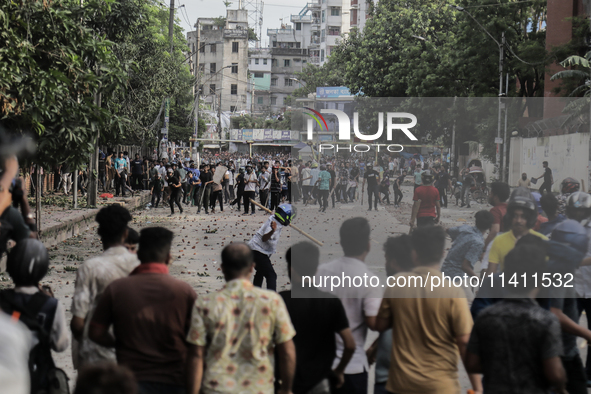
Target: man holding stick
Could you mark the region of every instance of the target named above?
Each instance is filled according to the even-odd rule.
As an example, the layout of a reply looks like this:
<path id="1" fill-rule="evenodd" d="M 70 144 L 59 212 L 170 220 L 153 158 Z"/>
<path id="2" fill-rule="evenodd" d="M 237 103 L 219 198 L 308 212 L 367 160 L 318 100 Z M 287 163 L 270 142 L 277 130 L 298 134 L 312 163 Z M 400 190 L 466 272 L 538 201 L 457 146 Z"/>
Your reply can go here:
<path id="1" fill-rule="evenodd" d="M 289 226 L 295 215 L 295 209 L 289 204 L 281 204 L 276 210 L 274 214 L 270 216 L 263 226 L 256 232 L 248 244 L 253 252 L 256 273 L 254 277 L 253 284 L 258 287 L 262 287 L 263 277 L 266 281 L 268 290 L 276 291 L 276 285 L 277 275 L 270 260 L 270 256 L 276 252 L 277 246 L 283 227 Z M 249 202 L 245 199 L 245 205 Z M 254 206 L 254 200 L 250 200 Z"/>
<path id="2" fill-rule="evenodd" d="M 270 175 L 267 171 L 267 168 L 264 166 L 262 166 L 260 174 L 258 178 L 259 187 L 260 201 L 263 206 L 267 207 L 268 200 L 270 188 Z M 260 207 L 259 210 L 263 210 Z"/>

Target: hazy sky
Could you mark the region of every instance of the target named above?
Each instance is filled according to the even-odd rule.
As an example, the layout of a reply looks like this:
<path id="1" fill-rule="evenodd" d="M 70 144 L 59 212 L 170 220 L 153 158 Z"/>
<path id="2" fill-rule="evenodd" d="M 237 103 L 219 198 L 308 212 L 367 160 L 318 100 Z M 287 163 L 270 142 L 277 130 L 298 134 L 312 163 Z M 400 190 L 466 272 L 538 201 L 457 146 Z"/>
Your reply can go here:
<path id="1" fill-rule="evenodd" d="M 175 8 L 184 4 L 186 7 L 176 10 L 176 17 L 181 21 L 181 25 L 186 32 L 194 30 L 194 25 L 199 17 L 217 17 L 226 15 L 226 8 L 223 0 L 175 0 Z M 268 43 L 268 38 L 266 34 L 267 28 L 279 28 L 281 24 L 280 18 L 284 18 L 284 22 L 289 23 L 290 14 L 298 14 L 308 1 L 306 0 L 269 0 L 264 2 L 263 13 L 262 46 L 266 47 Z M 229 9 L 237 9 L 239 4 L 237 0 L 229 6 Z M 161 0 L 163 3 L 168 4 L 168 0 Z"/>

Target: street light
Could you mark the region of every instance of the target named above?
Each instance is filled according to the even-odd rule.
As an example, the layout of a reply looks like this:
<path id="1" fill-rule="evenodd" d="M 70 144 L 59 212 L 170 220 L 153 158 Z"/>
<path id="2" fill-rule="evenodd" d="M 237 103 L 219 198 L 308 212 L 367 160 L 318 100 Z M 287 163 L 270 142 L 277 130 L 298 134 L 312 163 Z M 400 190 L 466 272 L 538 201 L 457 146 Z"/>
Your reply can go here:
<path id="1" fill-rule="evenodd" d="M 477 19 L 464 8 L 462 7 L 450 4 L 449 7 L 453 8 L 458 11 L 466 13 L 497 45 L 499 50 L 499 83 L 498 106 L 498 129 L 496 141 L 497 148 L 496 149 L 496 161 L 495 165 L 500 181 L 504 172 L 502 168 L 500 170 L 500 147 L 499 141 L 501 141 L 501 109 L 502 111 L 501 98 L 504 96 L 503 91 L 503 65 L 504 53 L 503 48 L 505 44 L 505 35 L 503 31 L 502 36 L 501 44 L 491 35 Z M 502 142 L 506 145 L 506 140 Z"/>

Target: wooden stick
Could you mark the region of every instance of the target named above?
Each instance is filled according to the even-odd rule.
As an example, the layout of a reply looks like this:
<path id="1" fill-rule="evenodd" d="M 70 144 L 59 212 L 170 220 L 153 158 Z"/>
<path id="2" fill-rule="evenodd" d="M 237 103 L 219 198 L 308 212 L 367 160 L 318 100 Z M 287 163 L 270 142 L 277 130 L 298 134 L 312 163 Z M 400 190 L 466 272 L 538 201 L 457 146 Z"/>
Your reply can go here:
<path id="1" fill-rule="evenodd" d="M 306 237 L 320 246 L 324 246 L 324 244 L 313 237 L 299 228 L 292 224 L 290 224 L 290 228 L 291 227 Z M 250 199 L 250 201 L 267 212 L 271 214 L 275 213 L 252 199 Z"/>

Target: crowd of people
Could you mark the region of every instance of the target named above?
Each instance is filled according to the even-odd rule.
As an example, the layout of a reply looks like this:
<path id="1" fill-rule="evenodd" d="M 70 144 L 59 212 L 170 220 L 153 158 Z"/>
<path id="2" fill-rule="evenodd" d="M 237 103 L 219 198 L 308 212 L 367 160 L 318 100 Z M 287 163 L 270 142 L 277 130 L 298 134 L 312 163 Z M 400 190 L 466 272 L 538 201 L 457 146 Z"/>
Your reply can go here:
<path id="1" fill-rule="evenodd" d="M 154 210 L 166 201 L 174 215 L 175 205 L 182 214 L 189 204 L 206 213 L 236 205 L 247 216 L 255 213 L 254 198 L 273 212 L 248 243 L 232 242 L 220 251 L 224 288 L 205 294 L 169 274 L 174 233 L 164 227 L 131 228 L 132 214 L 118 203 L 102 208 L 95 217 L 103 251 L 79 266 L 71 299 L 72 320 L 66 321 L 66 308 L 42 282 L 51 265 L 47 249 L 37 238 L 18 187 L 11 187 L 11 199 L 18 207 L 5 205 L 5 190 L 15 177 L 14 163 L 6 161 L 0 178 L 1 240 L 16 241 L 7 256 L 7 270 L 15 287 L 0 291 L 0 390 L 15 394 L 67 393 L 67 376 L 53 360 L 52 351 L 63 352 L 71 345 L 74 365 L 78 372 L 74 393 L 144 394 L 227 393 L 361 394 L 369 392 L 369 367 L 375 363 L 374 393 L 460 393 L 459 363 L 464 364 L 474 393 L 586 393 L 591 381 L 591 354 L 583 364 L 576 338 L 591 341 L 591 329 L 580 324 L 581 312 L 591 313 L 591 198 L 572 177 L 563 180 L 558 198 L 547 190 L 555 180 L 545 162 L 542 189 L 537 194 L 522 186 L 512 189 L 504 182 L 489 184 L 489 210 L 477 211 L 473 223 L 446 229 L 438 225 L 452 182 L 445 164 L 397 157 L 351 157 L 304 161 L 281 155 L 251 158 L 234 155 L 205 157 L 200 165 L 180 157 L 159 161 L 136 159 L 143 172 L 135 172 L 122 151 L 112 162 L 118 191 L 123 194 L 127 187 L 150 190 Z M 390 185 L 397 206 L 402 198 L 401 187 L 408 173 L 414 186 L 410 222 L 411 233 L 385 239 L 383 264 L 388 277 L 411 279 L 446 275 L 452 278 L 479 278 L 482 285 L 440 286 L 427 293 L 423 286 L 392 287 L 342 286 L 332 289 L 326 284 L 306 287 L 304 278 L 340 276 L 374 277 L 367 260 L 372 244 L 372 223 L 361 216 L 340 222 L 339 243 L 343 254 L 330 261 L 321 261 L 321 250 L 309 241 L 290 245 L 284 260 L 290 276 L 291 290 L 276 293 L 277 276 L 272 262 L 283 230 L 296 216 L 295 203 L 319 205 L 319 211 L 366 198 L 370 212 L 389 202 Z M 380 334 L 366 350 L 368 331 Z M 569 274 L 574 286 L 563 285 Z M 446 252 L 446 237 L 451 238 L 451 248 Z M 124 173 L 131 167 L 130 185 Z M 550 274 L 549 287 L 541 280 Z"/>
<path id="2" fill-rule="evenodd" d="M 240 211 L 244 206 L 244 214 L 255 214 L 255 207 L 249 200 L 256 199 L 262 205 L 272 210 L 284 202 L 301 202 L 305 205 L 317 203 L 320 211 L 326 211 L 331 201 L 333 209 L 338 202 L 344 204 L 365 199 L 366 184 L 369 210 L 378 209 L 378 203 L 399 206 L 403 198 L 402 187 L 408 173 L 412 175 L 415 188 L 423 184 L 422 173 L 431 174 L 441 197 L 441 205 L 447 208 L 447 193 L 451 188 L 451 180 L 447 166 L 431 158 L 425 161 L 388 156 L 370 158 L 361 156 L 337 157 L 325 157 L 319 161 L 311 160 L 292 159 L 289 154 L 260 154 L 252 156 L 236 154 L 202 155 L 200 164 L 180 154 L 171 158 L 151 161 L 145 158 L 143 166 L 138 163 L 138 179 L 143 177 L 146 190 L 152 194 L 151 208 L 170 207 L 172 216 L 176 205 L 180 213 L 184 211 L 183 204 L 197 207 L 197 213 L 215 213 L 218 205 L 220 213 L 224 211 L 224 206 Z M 120 168 L 125 168 L 125 154 L 120 152 Z M 123 180 L 121 195 L 126 191 Z M 392 194 L 393 202 L 389 201 Z"/>

